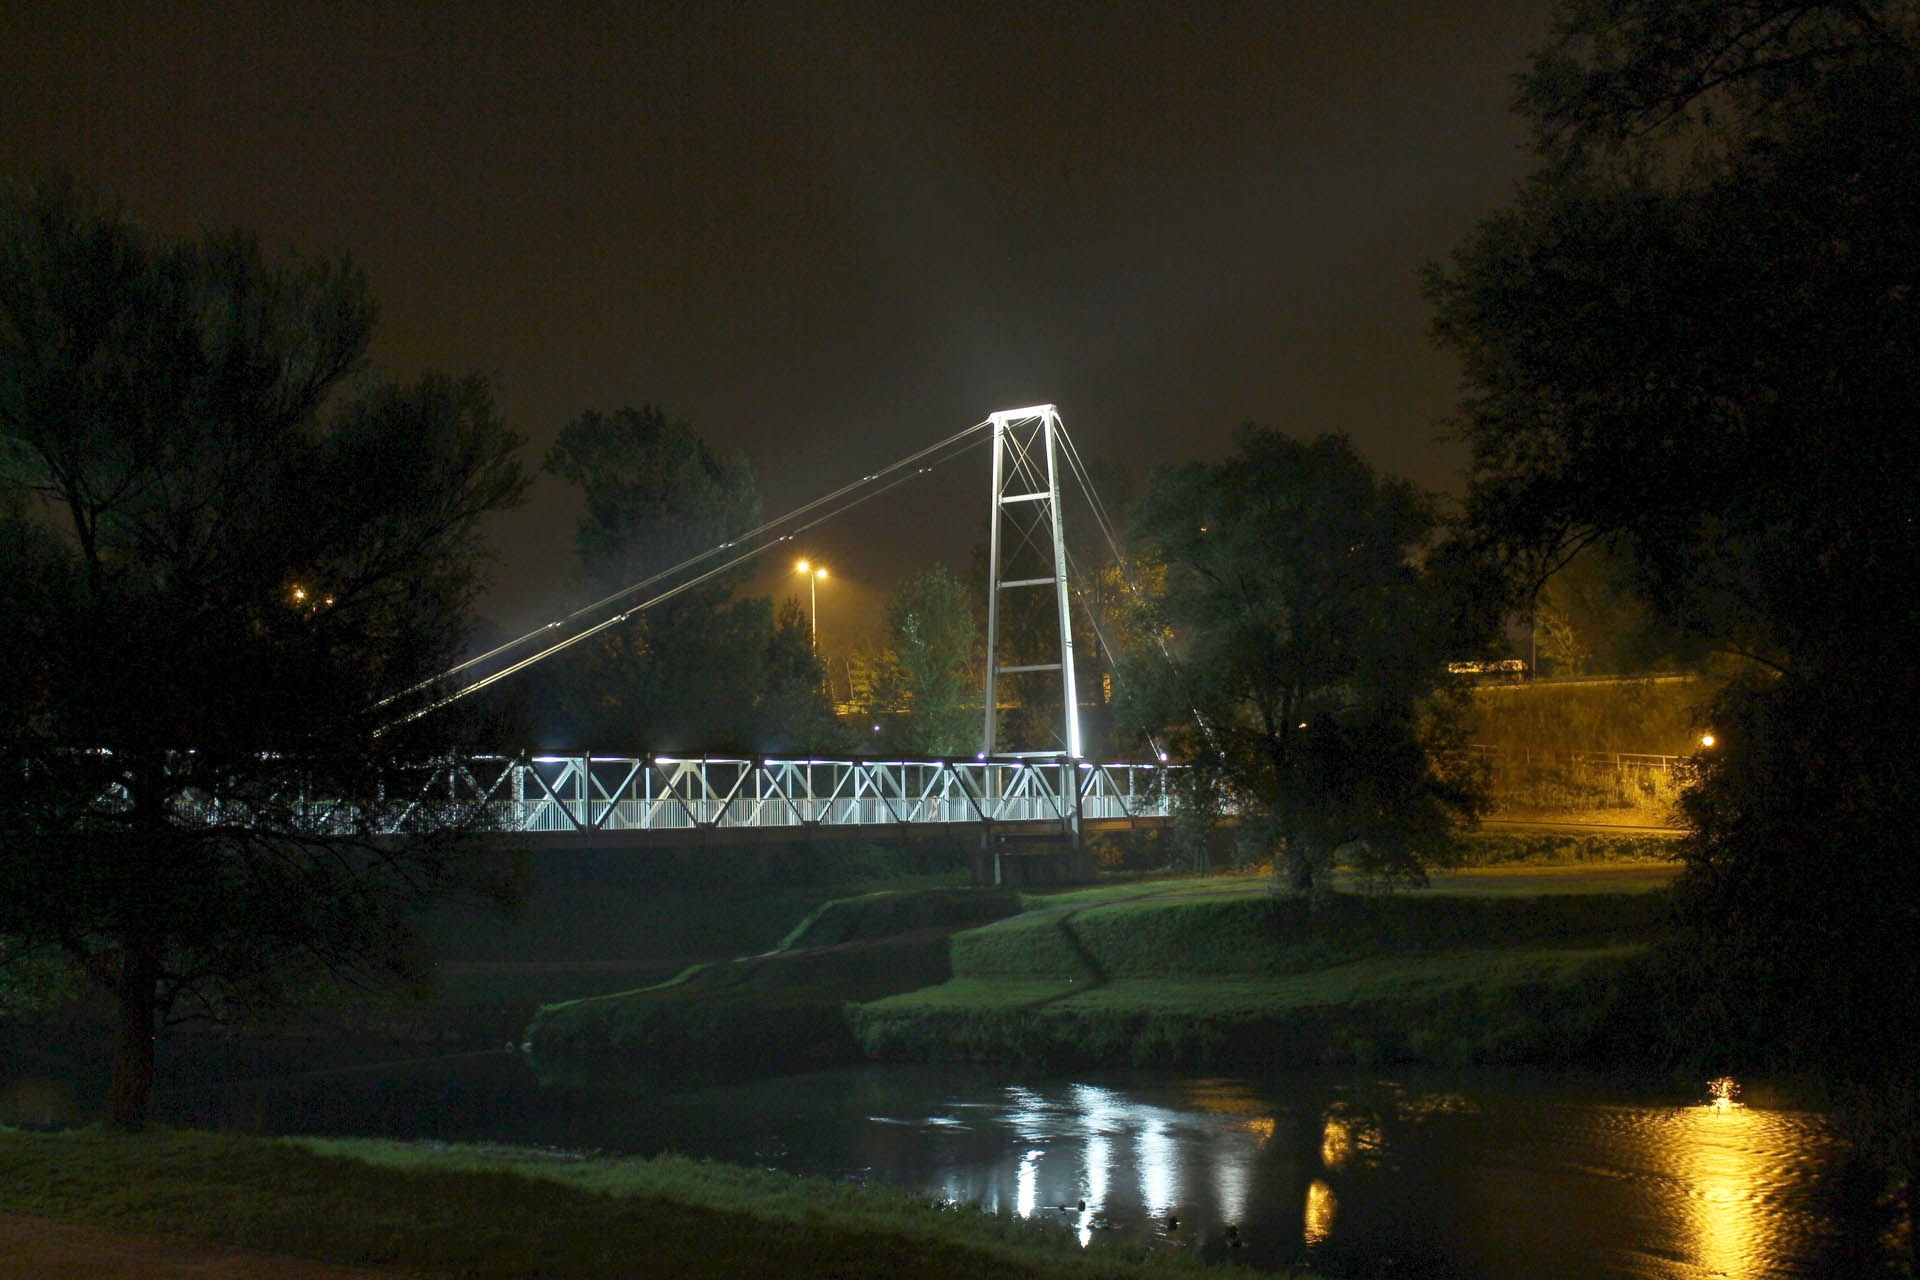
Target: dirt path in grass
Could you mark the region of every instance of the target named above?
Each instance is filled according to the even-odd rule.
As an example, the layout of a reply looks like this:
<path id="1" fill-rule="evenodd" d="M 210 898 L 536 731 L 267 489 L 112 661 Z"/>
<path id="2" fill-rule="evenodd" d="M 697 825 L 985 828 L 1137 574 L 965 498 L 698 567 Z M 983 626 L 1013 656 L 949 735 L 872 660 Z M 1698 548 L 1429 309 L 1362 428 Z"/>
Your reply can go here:
<path id="1" fill-rule="evenodd" d="M 347 1267 L 175 1237 L 130 1232 L 0 1211 L 0 1273 L 25 1280 L 392 1280 L 404 1273 Z"/>

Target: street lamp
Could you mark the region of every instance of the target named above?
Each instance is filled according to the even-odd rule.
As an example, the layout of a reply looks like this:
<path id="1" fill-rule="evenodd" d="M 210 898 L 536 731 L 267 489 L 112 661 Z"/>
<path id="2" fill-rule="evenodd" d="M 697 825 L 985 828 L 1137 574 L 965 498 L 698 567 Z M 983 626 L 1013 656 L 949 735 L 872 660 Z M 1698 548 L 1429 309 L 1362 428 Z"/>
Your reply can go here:
<path id="1" fill-rule="evenodd" d="M 796 572 L 807 575 L 809 582 L 811 626 L 810 639 L 810 648 L 817 653 L 818 616 L 817 611 L 817 582 L 829 576 L 825 566 L 816 566 L 803 559 L 796 564 Z"/>

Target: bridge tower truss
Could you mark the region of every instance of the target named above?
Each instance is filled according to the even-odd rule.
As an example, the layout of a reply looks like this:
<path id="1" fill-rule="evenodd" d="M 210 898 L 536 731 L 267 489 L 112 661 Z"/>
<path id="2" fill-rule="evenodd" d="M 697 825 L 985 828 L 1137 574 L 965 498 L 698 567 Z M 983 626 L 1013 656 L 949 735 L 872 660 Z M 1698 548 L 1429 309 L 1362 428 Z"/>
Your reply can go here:
<path id="1" fill-rule="evenodd" d="M 1065 544 L 1063 540 L 1057 455 L 1060 422 L 1056 406 L 1050 404 L 992 413 L 993 448 L 983 745 L 985 755 L 1067 758 L 1076 762 L 1083 757 L 1075 679 Z M 1001 677 L 1036 677 L 1057 672 L 1063 712 L 1055 745 L 1048 749 L 999 751 L 997 701 Z M 1048 631 L 1057 639 L 1057 650 L 1049 641 Z"/>

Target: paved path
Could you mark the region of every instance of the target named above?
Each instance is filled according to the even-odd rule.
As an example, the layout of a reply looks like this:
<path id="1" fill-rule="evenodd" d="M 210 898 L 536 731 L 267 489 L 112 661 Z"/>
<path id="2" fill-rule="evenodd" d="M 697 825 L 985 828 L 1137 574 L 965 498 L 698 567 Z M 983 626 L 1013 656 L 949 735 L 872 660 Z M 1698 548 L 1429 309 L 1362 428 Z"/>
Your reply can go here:
<path id="1" fill-rule="evenodd" d="M 0 1211 L 0 1274 L 21 1280 L 393 1280 L 403 1273 L 352 1268 L 173 1237 L 127 1232 Z"/>
<path id="2" fill-rule="evenodd" d="M 1530 819 L 1506 818 L 1483 818 L 1480 824 L 1483 829 L 1575 834 L 1605 834 L 1678 836 L 1685 833 L 1683 828 L 1673 826 L 1641 825 L 1600 821 L 1573 821 L 1554 818 Z"/>

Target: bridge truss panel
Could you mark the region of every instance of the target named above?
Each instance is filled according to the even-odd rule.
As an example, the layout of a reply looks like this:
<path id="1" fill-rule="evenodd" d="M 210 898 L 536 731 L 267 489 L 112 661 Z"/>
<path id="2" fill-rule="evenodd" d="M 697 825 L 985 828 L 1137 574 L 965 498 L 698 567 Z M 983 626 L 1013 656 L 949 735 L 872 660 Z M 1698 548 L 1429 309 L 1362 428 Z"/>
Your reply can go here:
<path id="1" fill-rule="evenodd" d="M 970 761 L 695 758 L 555 755 L 518 758 L 487 757 L 448 765 L 429 790 L 457 801 L 483 803 L 496 830 L 527 833 L 852 828 L 1050 827 L 1068 833 L 1081 821 L 1112 822 L 1168 817 L 1167 765 L 1002 758 Z"/>

